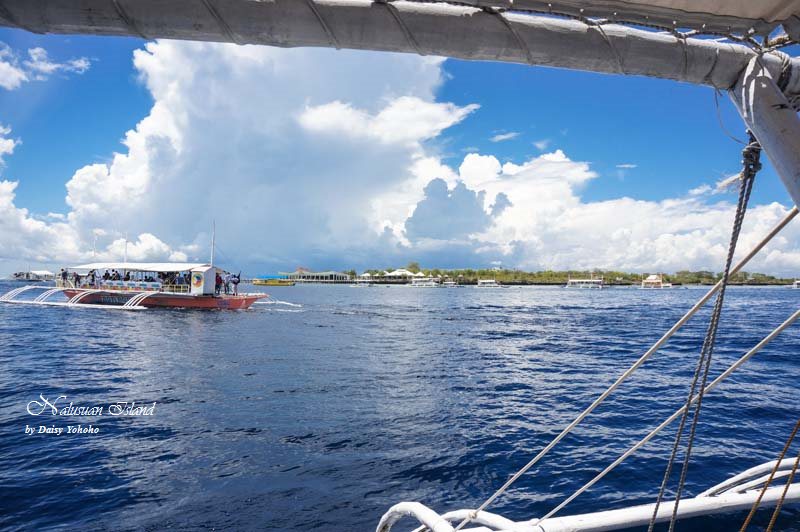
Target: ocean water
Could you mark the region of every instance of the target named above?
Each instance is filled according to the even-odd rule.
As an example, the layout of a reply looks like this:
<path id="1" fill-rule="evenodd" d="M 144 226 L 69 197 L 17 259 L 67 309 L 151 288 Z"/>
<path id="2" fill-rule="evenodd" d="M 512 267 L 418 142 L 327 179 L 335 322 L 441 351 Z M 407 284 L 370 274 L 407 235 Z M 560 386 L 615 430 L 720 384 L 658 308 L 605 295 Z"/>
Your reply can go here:
<path id="1" fill-rule="evenodd" d="M 440 512 L 478 505 L 562 429 L 700 297 L 704 289 L 584 291 L 537 287 L 433 289 L 313 285 L 267 290 L 282 303 L 257 305 L 244 312 L 158 310 L 135 312 L 0 304 L 0 527 L 9 530 L 196 530 L 373 531 L 382 513 L 398 501 L 417 500 Z M 517 520 L 541 516 L 574 491 L 682 404 L 707 322 L 707 310 L 696 318 L 489 510 Z M 740 471 L 776 457 L 800 412 L 800 323 L 783 334 L 706 398 L 685 492 L 690 496 Z M 714 376 L 798 308 L 800 290 L 736 287 L 729 289 L 712 370 Z M 560 513 L 566 515 L 653 502 L 671 446 L 673 426 Z M 78 417 L 28 414 L 27 406 L 41 396 L 77 406 L 104 406 L 121 401 L 155 406 L 151 415 Z M 681 521 L 678 531 L 737 530 L 745 516 L 741 513 Z M 97 434 L 25 434 L 26 427 L 79 425 L 97 428 Z M 800 530 L 800 510 L 782 511 L 777 529 Z M 754 530 L 764 529 L 772 511 L 761 511 Z M 405 519 L 395 530 L 409 530 L 417 525 Z"/>

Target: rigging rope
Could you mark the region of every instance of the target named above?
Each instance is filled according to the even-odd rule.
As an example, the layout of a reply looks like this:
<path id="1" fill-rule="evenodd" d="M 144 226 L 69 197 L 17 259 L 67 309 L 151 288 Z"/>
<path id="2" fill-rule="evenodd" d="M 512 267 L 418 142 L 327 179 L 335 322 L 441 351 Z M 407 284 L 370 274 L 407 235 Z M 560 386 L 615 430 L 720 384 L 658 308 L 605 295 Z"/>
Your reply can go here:
<path id="1" fill-rule="evenodd" d="M 783 492 L 778 500 L 774 511 L 767 528 L 765 532 L 772 532 L 776 521 L 779 514 L 789 488 L 792 484 L 795 475 L 800 464 L 800 454 L 799 452 L 785 484 Z"/>
<path id="2" fill-rule="evenodd" d="M 740 190 L 729 247 L 722 279 L 722 285 L 716 299 L 705 338 L 703 343 L 686 402 L 686 407 L 681 418 L 648 528 L 648 532 L 653 532 L 657 519 L 658 511 L 671 476 L 673 464 L 680 448 L 684 430 L 690 411 L 690 407 L 695 400 L 695 393 L 698 389 L 698 381 L 701 381 L 692 418 L 674 504 L 668 532 L 674 531 L 680 499 L 685 483 L 697 425 L 702 407 L 702 403 L 708 376 L 726 289 L 730 275 L 733 257 L 756 173 L 760 170 L 760 146 L 752 133 L 748 132 L 750 142 L 743 150 Z"/>
<path id="3" fill-rule="evenodd" d="M 576 498 L 590 488 L 630 456 L 645 445 L 664 429 L 674 421 L 687 409 L 686 404 L 677 410 L 653 430 L 626 451 L 613 462 L 556 507 L 533 524 L 540 524 L 556 514 Z M 705 394 L 709 393 L 773 340 L 800 318 L 800 310 L 798 310 L 777 327 L 711 382 L 705 389 Z"/>
<path id="4" fill-rule="evenodd" d="M 626 380 L 653 355 L 695 314 L 721 287 L 722 281 L 719 281 L 657 341 L 630 367 L 568 425 L 543 449 L 513 475 L 475 510 L 458 525 L 455 530 L 459 530 L 476 517 L 479 512 L 484 510 L 501 495 L 518 479 L 528 471 L 552 449 L 584 419 L 590 414 Z M 753 247 L 737 264 L 730 272 L 737 273 L 797 216 L 800 212 L 795 205 L 778 224 Z M 553 514 L 582 492 L 580 491 L 549 515 Z"/>
<path id="5" fill-rule="evenodd" d="M 740 529 L 740 532 L 745 532 L 760 505 L 762 499 L 773 480 L 788 450 L 800 427 L 800 419 L 798 421 L 788 438 L 771 472 Z M 795 468 L 789 478 L 793 477 L 797 465 L 795 462 Z M 785 493 L 780 502 L 782 503 Z"/>

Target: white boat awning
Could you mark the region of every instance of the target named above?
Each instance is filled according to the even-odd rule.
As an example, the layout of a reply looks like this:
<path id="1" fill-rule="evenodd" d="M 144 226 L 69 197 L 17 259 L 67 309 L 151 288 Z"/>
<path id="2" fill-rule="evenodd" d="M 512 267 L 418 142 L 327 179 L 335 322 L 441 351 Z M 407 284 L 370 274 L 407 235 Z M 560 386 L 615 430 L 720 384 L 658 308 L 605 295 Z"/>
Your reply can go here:
<path id="1" fill-rule="evenodd" d="M 745 33 L 751 29 L 759 33 L 769 32 L 780 24 L 788 22 L 790 26 L 800 23 L 800 7 L 796 1 L 777 0 L 575 0 L 473 0 L 466 2 L 479 6 L 486 6 L 579 16 L 599 17 L 612 20 L 669 27 L 700 29 L 723 33 Z"/>
<path id="2" fill-rule="evenodd" d="M 172 272 L 189 271 L 198 268 L 208 267 L 209 265 L 205 263 L 150 263 L 128 262 L 100 262 L 98 263 L 91 263 L 69 267 L 68 270 L 95 270 L 99 271 L 112 270 L 128 270 L 152 272 Z"/>

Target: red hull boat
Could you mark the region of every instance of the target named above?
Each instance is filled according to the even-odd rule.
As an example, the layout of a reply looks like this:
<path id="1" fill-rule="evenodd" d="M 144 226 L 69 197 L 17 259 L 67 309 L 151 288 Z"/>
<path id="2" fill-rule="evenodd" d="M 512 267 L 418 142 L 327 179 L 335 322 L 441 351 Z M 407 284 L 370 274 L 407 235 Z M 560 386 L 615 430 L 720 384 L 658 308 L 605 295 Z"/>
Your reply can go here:
<path id="1" fill-rule="evenodd" d="M 248 308 L 259 299 L 266 298 L 268 294 L 220 295 L 202 295 L 176 294 L 157 292 L 144 298 L 138 305 L 150 308 L 183 308 L 241 310 Z M 108 290 L 88 294 L 80 299 L 82 304 L 114 305 L 122 306 L 133 297 L 143 292 L 129 292 Z M 86 290 L 66 289 L 64 293 L 69 300 Z"/>

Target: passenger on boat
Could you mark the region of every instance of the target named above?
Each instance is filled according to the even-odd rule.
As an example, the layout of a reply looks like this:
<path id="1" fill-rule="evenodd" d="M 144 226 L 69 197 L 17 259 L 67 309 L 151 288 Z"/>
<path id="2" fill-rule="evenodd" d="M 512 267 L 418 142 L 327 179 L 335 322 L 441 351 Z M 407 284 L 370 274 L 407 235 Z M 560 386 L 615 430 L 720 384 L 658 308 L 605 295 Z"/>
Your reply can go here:
<path id="1" fill-rule="evenodd" d="M 225 295 L 230 293 L 231 278 L 231 274 L 228 272 L 226 272 L 223 278 L 224 290 Z"/>
<path id="2" fill-rule="evenodd" d="M 238 296 L 238 285 L 240 282 L 241 271 L 236 275 L 230 275 L 230 281 L 233 285 L 233 295 Z"/>
<path id="3" fill-rule="evenodd" d="M 68 275 L 67 271 L 63 268 L 62 268 L 60 272 L 60 274 L 62 282 L 63 285 L 66 286 Z"/>
<path id="4" fill-rule="evenodd" d="M 106 269 L 102 277 L 103 280 L 106 281 L 110 280 L 111 277 L 109 271 Z"/>
<path id="5" fill-rule="evenodd" d="M 126 281 L 131 281 L 131 277 L 130 272 L 126 272 L 126 273 L 123 280 Z"/>
<path id="6" fill-rule="evenodd" d="M 219 272 L 216 273 L 215 282 L 215 293 L 218 295 L 220 292 L 222 284 L 222 279 L 219 273 Z"/>
<path id="7" fill-rule="evenodd" d="M 80 286 L 80 275 L 76 272 L 74 272 L 73 275 L 73 283 L 76 288 Z"/>
<path id="8" fill-rule="evenodd" d="M 96 275 L 95 270 L 90 270 L 87 277 L 88 284 L 92 287 L 96 287 Z"/>
<path id="9" fill-rule="evenodd" d="M 177 285 L 181 285 L 185 284 L 185 279 L 183 273 L 184 272 L 179 272 L 176 279 L 176 283 Z"/>

